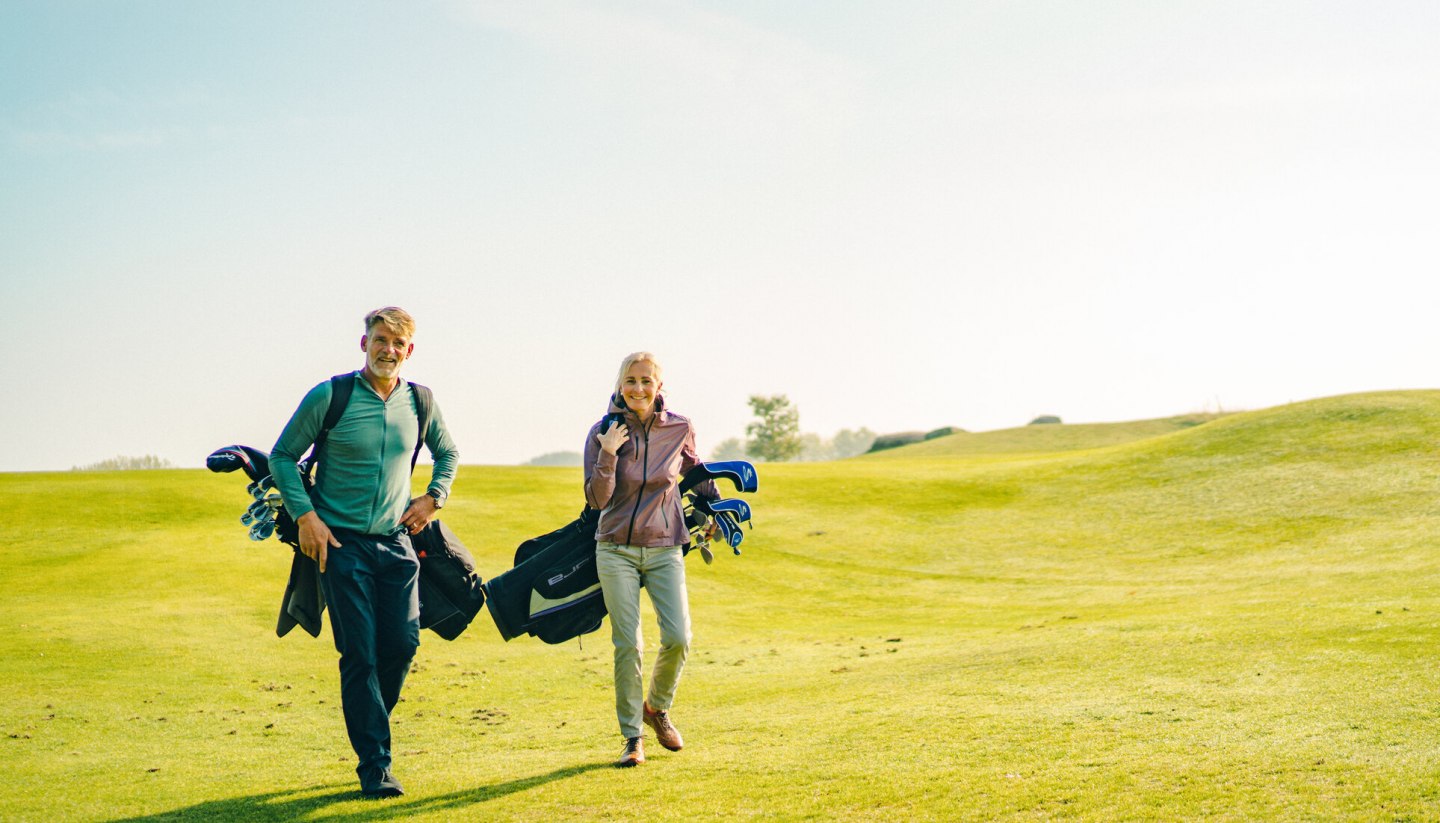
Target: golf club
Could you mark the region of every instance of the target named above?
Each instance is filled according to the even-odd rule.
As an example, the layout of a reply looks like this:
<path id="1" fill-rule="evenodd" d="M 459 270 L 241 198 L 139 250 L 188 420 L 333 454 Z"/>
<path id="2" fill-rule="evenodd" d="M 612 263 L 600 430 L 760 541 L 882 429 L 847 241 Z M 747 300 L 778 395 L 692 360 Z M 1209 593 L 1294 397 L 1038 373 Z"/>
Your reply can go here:
<path id="1" fill-rule="evenodd" d="M 273 476 L 267 474 L 265 477 L 248 485 L 246 490 L 257 500 L 264 499 L 265 494 L 269 489 L 274 487 Z"/>
<path id="2" fill-rule="evenodd" d="M 270 537 L 275 531 L 276 525 L 274 519 L 267 519 L 256 522 L 249 531 L 250 538 L 255 541 L 262 541 Z"/>

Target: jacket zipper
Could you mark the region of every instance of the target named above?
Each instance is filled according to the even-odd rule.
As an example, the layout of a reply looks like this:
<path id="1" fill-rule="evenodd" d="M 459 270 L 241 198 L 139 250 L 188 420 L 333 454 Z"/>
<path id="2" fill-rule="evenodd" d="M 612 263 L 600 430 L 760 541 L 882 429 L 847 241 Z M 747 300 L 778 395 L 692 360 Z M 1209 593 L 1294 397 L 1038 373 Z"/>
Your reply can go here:
<path id="1" fill-rule="evenodd" d="M 644 456 L 642 464 L 642 483 L 636 493 L 636 502 L 632 511 L 627 536 L 626 545 L 633 545 L 633 529 L 643 497 L 646 484 L 648 480 L 648 445 L 649 425 L 643 425 L 642 430 L 644 437 Z M 636 448 L 636 458 L 640 460 L 640 449 Z M 653 415 L 651 421 L 653 425 Z"/>

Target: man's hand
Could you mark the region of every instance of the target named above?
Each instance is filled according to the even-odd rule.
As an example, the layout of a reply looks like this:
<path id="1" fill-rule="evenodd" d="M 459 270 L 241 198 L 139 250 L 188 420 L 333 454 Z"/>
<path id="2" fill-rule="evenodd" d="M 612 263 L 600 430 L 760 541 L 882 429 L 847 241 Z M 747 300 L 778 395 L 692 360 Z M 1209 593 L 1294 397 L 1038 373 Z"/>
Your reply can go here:
<path id="1" fill-rule="evenodd" d="M 416 534 L 425 528 L 434 517 L 437 510 L 434 498 L 427 494 L 412 499 L 401 520 L 401 524 L 409 534 Z"/>
<path id="2" fill-rule="evenodd" d="M 317 562 L 321 573 L 325 572 L 328 549 L 332 547 L 339 548 L 341 544 L 333 535 L 327 524 L 322 521 L 315 512 L 311 511 L 300 517 L 298 521 L 300 548 L 303 554 Z"/>

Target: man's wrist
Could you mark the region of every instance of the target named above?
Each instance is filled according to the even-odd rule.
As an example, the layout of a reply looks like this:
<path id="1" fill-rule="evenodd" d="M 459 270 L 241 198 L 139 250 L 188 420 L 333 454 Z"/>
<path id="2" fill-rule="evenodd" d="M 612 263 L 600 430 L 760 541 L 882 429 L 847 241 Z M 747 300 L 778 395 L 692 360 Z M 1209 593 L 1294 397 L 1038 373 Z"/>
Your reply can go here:
<path id="1" fill-rule="evenodd" d="M 433 488 L 427 490 L 426 495 L 432 499 L 435 509 L 439 510 L 445 505 L 445 496 L 443 492 Z"/>

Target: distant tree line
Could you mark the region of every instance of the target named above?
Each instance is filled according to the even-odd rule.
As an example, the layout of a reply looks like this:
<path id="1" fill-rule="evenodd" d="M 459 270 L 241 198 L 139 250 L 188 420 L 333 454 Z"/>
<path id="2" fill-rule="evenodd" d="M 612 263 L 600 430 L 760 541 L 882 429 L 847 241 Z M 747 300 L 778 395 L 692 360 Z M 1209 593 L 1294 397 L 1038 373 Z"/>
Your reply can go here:
<path id="1" fill-rule="evenodd" d="M 730 438 L 719 443 L 712 455 L 713 460 L 755 459 L 768 462 L 801 461 L 822 461 L 848 458 L 864 453 L 869 450 L 876 437 L 875 433 L 863 427 L 858 430 L 844 429 L 827 439 L 813 433 L 801 433 L 799 423 L 799 411 L 784 394 L 771 396 L 750 396 L 749 404 L 756 419 L 746 427 L 746 439 Z"/>
<path id="2" fill-rule="evenodd" d="M 563 466 L 570 467 L 583 465 L 583 457 L 581 453 L 573 451 L 559 451 L 543 454 L 531 459 L 522 465 L 535 466 Z"/>
<path id="3" fill-rule="evenodd" d="M 905 432 L 888 435 L 879 435 L 865 427 L 854 430 L 844 428 L 828 439 L 814 433 L 801 433 L 799 411 L 785 394 L 771 396 L 753 395 L 747 399 L 755 420 L 746 425 L 746 438 L 726 438 L 713 449 L 709 460 L 757 460 L 767 462 L 838 460 L 960 432 L 952 426 L 925 432 Z M 578 466 L 584 459 L 577 451 L 550 452 L 530 460 L 524 465 L 545 466 Z"/>
<path id="4" fill-rule="evenodd" d="M 154 455 L 136 456 L 119 456 L 83 466 L 73 466 L 71 471 L 113 471 L 161 469 L 175 468 L 173 464 L 169 461 Z"/>

